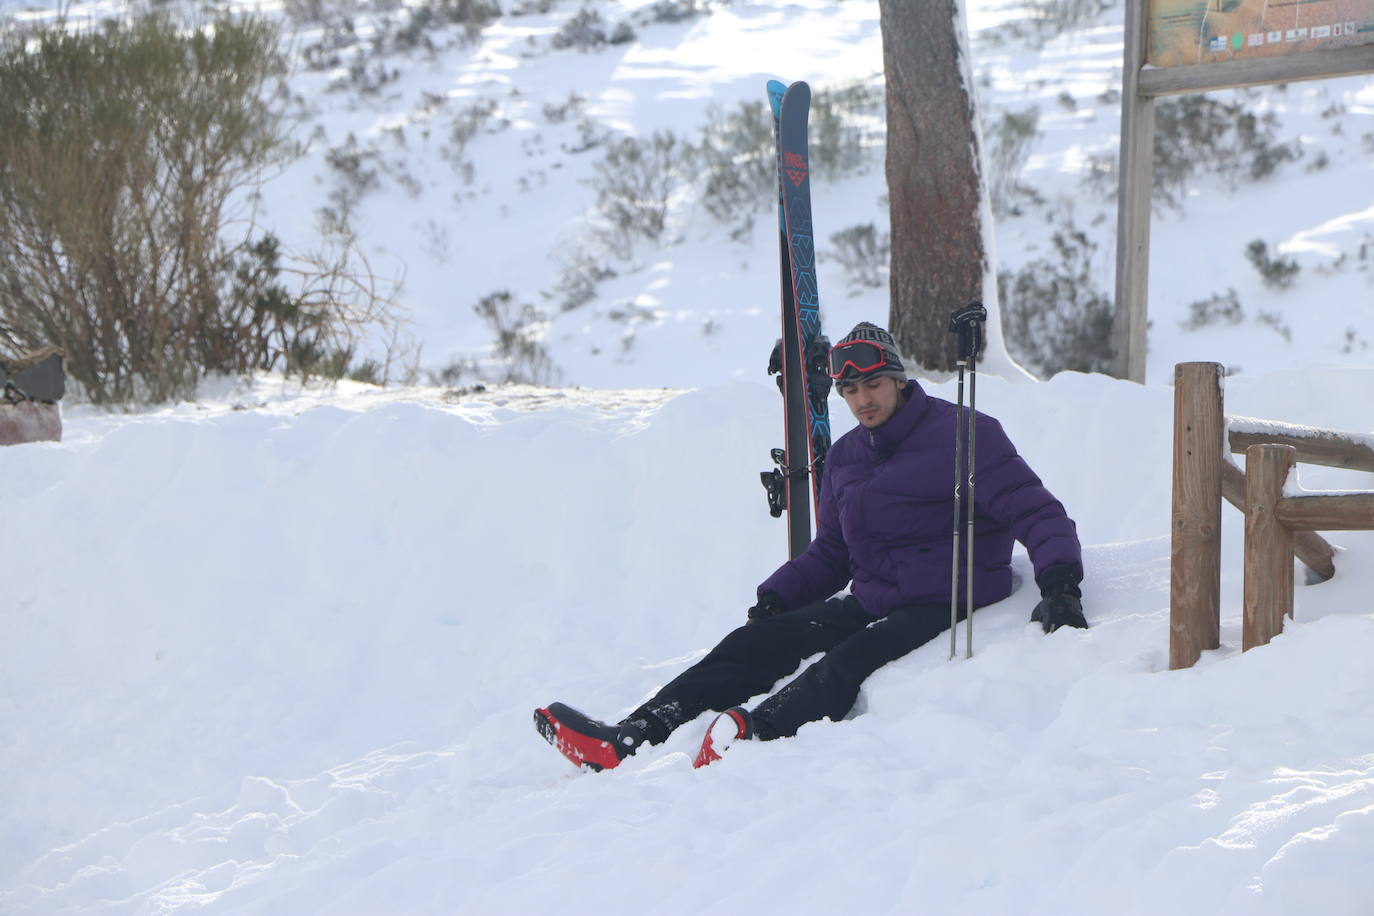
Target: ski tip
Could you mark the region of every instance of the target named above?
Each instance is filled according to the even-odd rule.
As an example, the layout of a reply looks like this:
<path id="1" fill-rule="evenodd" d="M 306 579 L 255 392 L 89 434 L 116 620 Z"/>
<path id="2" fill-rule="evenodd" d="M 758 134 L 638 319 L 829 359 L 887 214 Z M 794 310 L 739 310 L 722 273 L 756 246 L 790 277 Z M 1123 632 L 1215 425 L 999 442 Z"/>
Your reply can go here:
<path id="1" fill-rule="evenodd" d="M 787 89 L 787 85 L 776 79 L 770 79 L 767 83 L 767 91 L 771 94 L 781 95 L 785 93 Z"/>

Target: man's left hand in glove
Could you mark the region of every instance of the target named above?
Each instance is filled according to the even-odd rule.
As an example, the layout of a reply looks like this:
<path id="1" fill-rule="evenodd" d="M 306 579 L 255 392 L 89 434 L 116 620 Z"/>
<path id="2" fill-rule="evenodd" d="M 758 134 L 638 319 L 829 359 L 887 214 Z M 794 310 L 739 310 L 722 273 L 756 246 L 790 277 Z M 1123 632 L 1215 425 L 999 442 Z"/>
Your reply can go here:
<path id="1" fill-rule="evenodd" d="M 1085 629 L 1089 627 L 1082 610 L 1081 595 L 1077 578 L 1073 571 L 1062 567 L 1057 567 L 1046 571 L 1037 581 L 1041 589 L 1042 599 L 1035 608 L 1031 616 L 1031 621 L 1040 623 L 1045 633 L 1051 633 L 1063 626 Z"/>

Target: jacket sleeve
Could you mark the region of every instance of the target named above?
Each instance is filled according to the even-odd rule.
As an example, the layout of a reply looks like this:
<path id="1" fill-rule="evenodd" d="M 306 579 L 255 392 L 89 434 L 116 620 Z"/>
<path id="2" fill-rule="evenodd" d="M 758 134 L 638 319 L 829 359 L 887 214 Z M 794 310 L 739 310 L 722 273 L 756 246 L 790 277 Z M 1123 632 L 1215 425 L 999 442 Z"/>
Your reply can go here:
<path id="1" fill-rule="evenodd" d="M 1062 505 L 1018 453 L 996 419 L 980 414 L 977 421 L 975 499 L 978 509 L 1005 525 L 1029 553 L 1037 580 L 1050 569 L 1060 567 L 1070 570 L 1077 582 L 1083 579 L 1082 552 L 1075 525 Z"/>
<path id="2" fill-rule="evenodd" d="M 850 556 L 840 529 L 838 508 L 830 482 L 831 478 L 828 468 L 823 479 L 816 537 L 804 552 L 794 559 L 785 563 L 757 588 L 758 596 L 771 591 L 779 596 L 787 610 L 794 610 L 831 597 L 848 583 L 851 577 Z"/>

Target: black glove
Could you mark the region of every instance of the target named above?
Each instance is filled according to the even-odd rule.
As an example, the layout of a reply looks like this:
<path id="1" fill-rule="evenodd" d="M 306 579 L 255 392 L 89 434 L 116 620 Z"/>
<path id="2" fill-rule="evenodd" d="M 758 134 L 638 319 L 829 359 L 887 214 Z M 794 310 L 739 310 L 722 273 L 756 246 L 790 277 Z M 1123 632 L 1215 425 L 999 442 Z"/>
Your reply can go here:
<path id="1" fill-rule="evenodd" d="M 784 612 L 785 608 L 781 598 L 775 592 L 766 592 L 760 595 L 756 604 L 748 609 L 747 616 L 747 623 L 751 624 Z"/>
<path id="2" fill-rule="evenodd" d="M 1031 616 L 1031 621 L 1040 623 L 1045 633 L 1051 633 L 1065 625 L 1082 629 L 1089 628 L 1083 613 L 1077 575 L 1073 570 L 1063 567 L 1048 569 L 1037 581 L 1041 589 L 1042 599 L 1035 608 Z"/>

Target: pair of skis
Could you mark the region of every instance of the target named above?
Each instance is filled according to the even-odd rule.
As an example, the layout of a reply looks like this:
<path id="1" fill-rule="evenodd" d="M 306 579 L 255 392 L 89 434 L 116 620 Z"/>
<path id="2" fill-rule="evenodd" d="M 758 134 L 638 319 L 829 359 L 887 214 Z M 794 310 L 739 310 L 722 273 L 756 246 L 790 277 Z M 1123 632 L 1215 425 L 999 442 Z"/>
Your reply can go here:
<path id="1" fill-rule="evenodd" d="M 785 405 L 785 447 L 770 451 L 776 467 L 761 474 L 771 514 L 777 518 L 787 511 L 789 555 L 795 559 L 811 542 L 811 507 L 819 514 L 819 498 L 825 456 L 831 442 L 828 401 L 831 384 L 828 368 L 829 341 L 821 334 L 821 327 L 809 180 L 808 121 L 811 92 L 805 81 L 787 86 L 773 79 L 766 85 L 774 121 L 777 156 L 782 334 L 773 352 L 768 371 L 777 374 Z"/>

